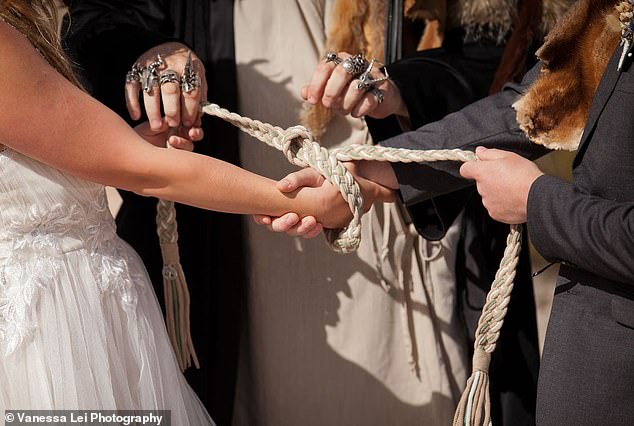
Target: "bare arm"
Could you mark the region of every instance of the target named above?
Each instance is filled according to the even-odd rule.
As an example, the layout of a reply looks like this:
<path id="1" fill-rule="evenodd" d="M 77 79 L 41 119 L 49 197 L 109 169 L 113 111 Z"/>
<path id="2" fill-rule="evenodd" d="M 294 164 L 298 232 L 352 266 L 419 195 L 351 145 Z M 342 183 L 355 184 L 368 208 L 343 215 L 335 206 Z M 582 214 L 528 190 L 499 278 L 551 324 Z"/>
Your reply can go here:
<path id="1" fill-rule="evenodd" d="M 157 148 L 145 142 L 116 115 L 67 81 L 46 63 L 23 36 L 5 23 L 0 22 L 0 94 L 0 142 L 23 154 L 70 174 L 89 180 L 133 191 L 142 195 L 159 197 L 208 209 L 236 213 L 261 213 L 277 216 L 293 210 L 302 215 L 317 213 L 325 206 L 327 197 L 337 193 L 332 191 L 325 198 L 323 191 L 301 192 L 289 195 L 280 193 L 270 180 L 215 159 L 186 152 Z"/>

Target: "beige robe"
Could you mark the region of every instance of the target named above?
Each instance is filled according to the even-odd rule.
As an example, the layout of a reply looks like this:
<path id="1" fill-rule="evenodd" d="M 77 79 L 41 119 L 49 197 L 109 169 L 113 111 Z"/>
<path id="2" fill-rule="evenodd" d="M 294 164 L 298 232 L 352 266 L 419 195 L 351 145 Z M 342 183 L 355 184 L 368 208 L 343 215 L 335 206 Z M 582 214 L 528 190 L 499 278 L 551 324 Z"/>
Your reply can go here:
<path id="1" fill-rule="evenodd" d="M 246 297 L 246 325 L 244 330 L 234 422 L 236 426 L 301 426 L 450 425 L 457 399 L 466 379 L 467 361 L 464 332 L 456 318 L 456 296 L 453 271 L 457 228 L 453 228 L 442 243 L 426 243 L 396 213 L 397 207 L 380 205 L 364 218 L 363 242 L 358 253 L 344 256 L 331 252 L 321 238 L 309 241 L 271 233 L 247 219 L 249 286 Z M 299 96 L 302 85 L 308 82 L 322 52 L 332 0 L 237 0 L 235 12 L 236 50 L 241 114 L 283 127 L 297 124 L 302 105 Z M 293 169 L 282 155 L 243 134 L 240 140 L 244 168 L 274 178 L 280 178 Z M 369 136 L 364 121 L 338 117 L 331 124 L 321 143 L 330 146 L 340 143 L 369 143 Z M 383 226 L 386 213 L 390 215 L 389 226 Z"/>

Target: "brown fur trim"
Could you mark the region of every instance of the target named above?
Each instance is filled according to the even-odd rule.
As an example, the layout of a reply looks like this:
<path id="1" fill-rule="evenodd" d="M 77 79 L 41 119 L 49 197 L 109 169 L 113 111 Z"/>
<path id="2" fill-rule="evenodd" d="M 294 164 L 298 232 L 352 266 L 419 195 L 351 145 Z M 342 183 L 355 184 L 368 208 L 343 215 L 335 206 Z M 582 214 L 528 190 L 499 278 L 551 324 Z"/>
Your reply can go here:
<path id="1" fill-rule="evenodd" d="M 575 150 L 579 145 L 593 97 L 610 57 L 620 38 L 620 28 L 614 7 L 616 0 L 579 0 L 550 34 L 538 54 L 543 63 L 542 76 L 533 84 L 525 95 L 513 105 L 520 128 L 525 132 L 531 141 L 552 149 Z"/>

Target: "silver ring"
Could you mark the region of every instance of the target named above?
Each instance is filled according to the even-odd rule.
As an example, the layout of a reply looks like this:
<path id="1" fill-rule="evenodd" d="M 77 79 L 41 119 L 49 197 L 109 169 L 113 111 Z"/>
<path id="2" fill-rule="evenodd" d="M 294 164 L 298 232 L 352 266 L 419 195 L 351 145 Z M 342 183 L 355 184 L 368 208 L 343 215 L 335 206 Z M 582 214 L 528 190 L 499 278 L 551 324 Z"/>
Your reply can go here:
<path id="1" fill-rule="evenodd" d="M 194 70 L 191 50 L 189 53 L 188 60 L 185 66 L 181 80 L 181 88 L 182 92 L 186 93 L 190 93 L 192 92 L 201 86 L 201 79 L 198 73 Z"/>
<path id="2" fill-rule="evenodd" d="M 162 55 L 158 54 L 155 61 L 149 64 L 147 67 L 142 69 L 141 78 L 142 88 L 147 94 L 152 94 L 153 89 L 159 85 L 160 76 L 159 76 L 158 69 L 165 65 Z"/>
<path id="3" fill-rule="evenodd" d="M 386 68 L 384 69 L 385 77 L 375 79 L 371 74 L 373 68 L 376 61 L 375 59 L 372 59 L 367 69 L 358 77 L 357 88 L 361 90 L 369 91 L 374 88 L 380 83 L 389 79 L 389 75 Z"/>
<path id="4" fill-rule="evenodd" d="M 161 87 L 162 86 L 169 83 L 175 83 L 180 85 L 180 77 L 179 75 L 176 71 L 170 69 L 163 71 L 160 75 L 159 83 Z"/>
<path id="5" fill-rule="evenodd" d="M 341 65 L 345 71 L 352 75 L 356 77 L 360 75 L 365 71 L 369 64 L 362 54 L 358 54 L 347 58 L 341 62 Z"/>
<path id="6" fill-rule="evenodd" d="M 381 89 L 374 87 L 373 87 L 367 92 L 373 95 L 376 99 L 378 103 L 379 104 L 383 103 L 384 99 L 384 93 Z"/>
<path id="7" fill-rule="evenodd" d="M 332 62 L 336 65 L 339 65 L 342 61 L 342 59 L 338 56 L 336 52 L 332 51 L 327 51 L 323 58 L 323 60 L 327 63 Z"/>
<path id="8" fill-rule="evenodd" d="M 140 66 L 140 64 L 136 63 L 132 66 L 131 70 L 126 73 L 126 83 L 140 83 L 142 74 L 144 67 Z"/>

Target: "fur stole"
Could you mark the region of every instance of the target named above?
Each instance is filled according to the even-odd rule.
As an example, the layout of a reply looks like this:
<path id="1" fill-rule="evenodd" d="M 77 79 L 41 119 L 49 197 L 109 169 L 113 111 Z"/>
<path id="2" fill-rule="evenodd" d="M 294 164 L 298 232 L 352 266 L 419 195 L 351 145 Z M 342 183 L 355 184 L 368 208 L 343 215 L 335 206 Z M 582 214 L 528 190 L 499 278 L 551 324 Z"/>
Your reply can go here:
<path id="1" fill-rule="evenodd" d="M 546 39 L 544 45 L 538 50 L 537 54 L 543 64 L 542 75 L 514 105 L 518 123 L 530 140 L 551 149 L 576 150 L 580 142 L 594 94 L 605 70 L 610 57 L 620 40 L 621 30 L 616 9 L 617 0 L 579 0 Z"/>
<path id="2" fill-rule="evenodd" d="M 418 50 L 441 47 L 445 30 L 458 26 L 463 27 L 471 39 L 487 38 L 501 41 L 512 27 L 518 0 L 404 0 L 404 18 L 414 21 L 421 20 L 425 22 L 425 29 L 418 43 Z M 325 47 L 325 51 L 346 51 L 352 53 L 363 52 L 368 58 L 375 58 L 380 62 L 384 60 L 384 44 L 386 0 L 335 0 L 329 22 Z M 543 0 L 540 28 L 535 35 L 541 39 L 554 25 L 574 0 Z M 305 110 L 301 113 L 301 122 L 318 137 L 322 136 L 335 113 L 318 104 Z"/>

